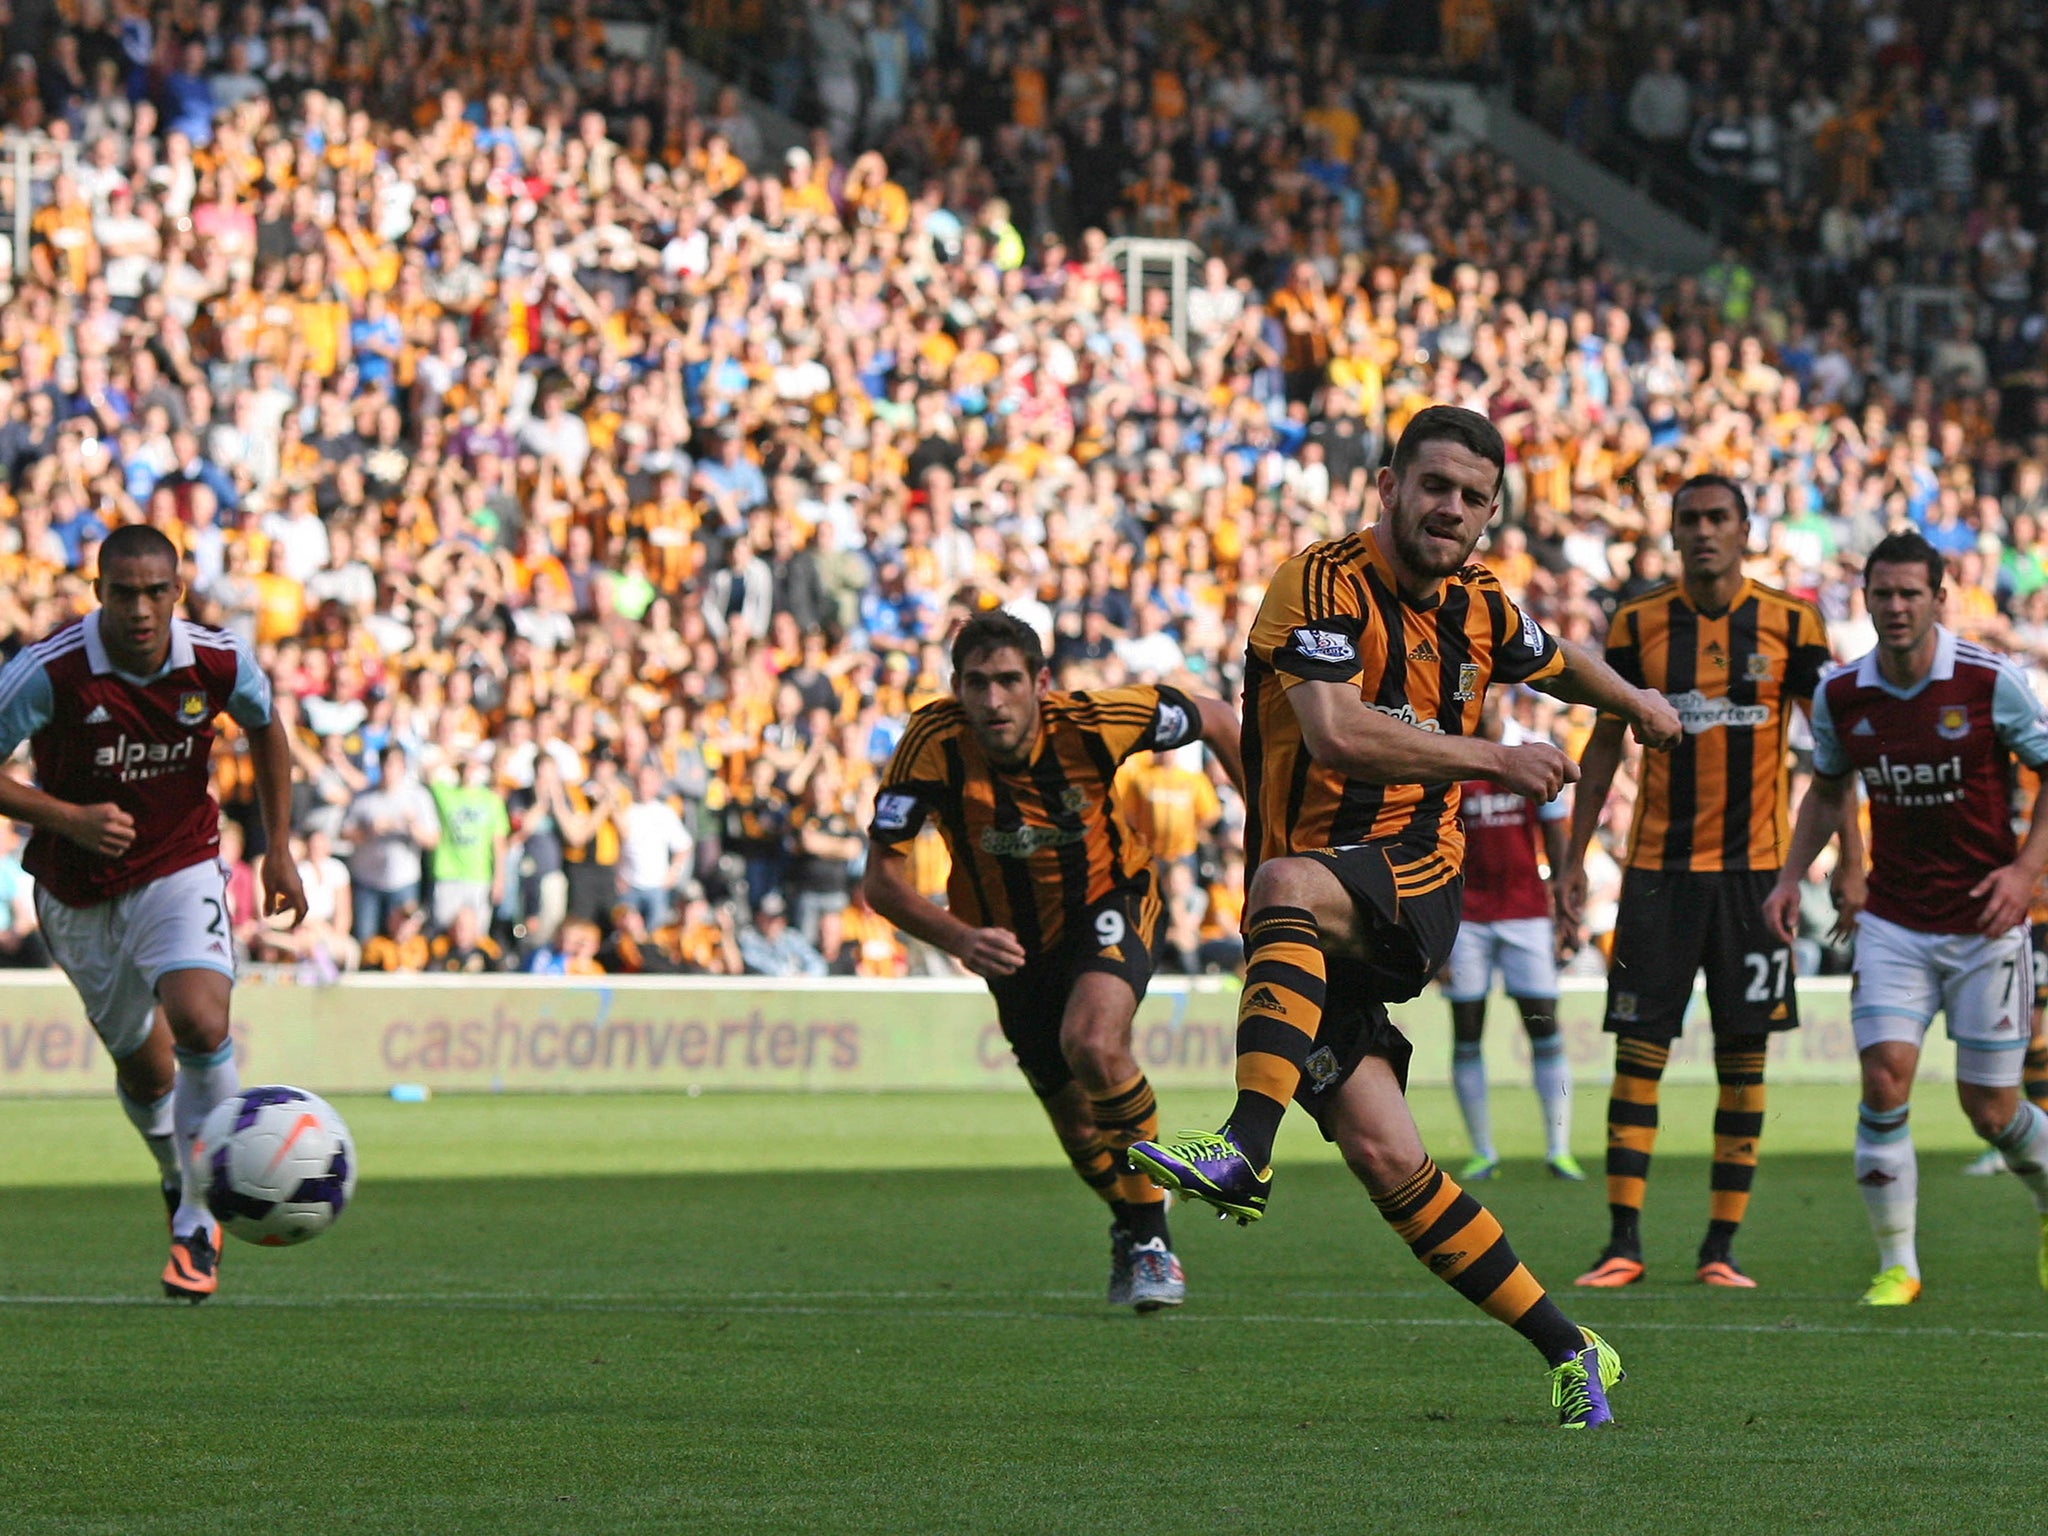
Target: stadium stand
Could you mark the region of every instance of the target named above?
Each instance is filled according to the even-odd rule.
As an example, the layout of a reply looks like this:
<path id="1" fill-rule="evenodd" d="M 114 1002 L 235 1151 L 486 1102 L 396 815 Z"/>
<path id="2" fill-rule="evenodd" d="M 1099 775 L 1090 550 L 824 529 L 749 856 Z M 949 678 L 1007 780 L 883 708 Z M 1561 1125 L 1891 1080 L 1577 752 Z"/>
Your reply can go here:
<path id="1" fill-rule="evenodd" d="M 1955 624 L 2048 662 L 2048 393 L 2043 393 L 2038 6 L 1868 8 L 1860 32 L 1690 4 L 1637 9 L 1626 28 L 1579 4 L 1063 6 L 819 1 L 785 30 L 782 8 L 699 0 L 680 29 L 693 51 L 816 126 L 778 156 L 738 92 L 703 93 L 680 48 L 629 51 L 583 4 L 121 6 L 78 0 L 42 38 L 9 37 L 0 150 L 34 209 L 0 317 L 0 628 L 9 651 L 87 608 L 97 542 L 119 522 L 153 522 L 183 549 L 195 615 L 252 639 L 295 708 L 312 929 L 286 950 L 240 913 L 251 955 L 320 976 L 351 965 L 897 975 L 946 969 L 862 906 L 857 875 L 875 778 L 915 707 L 946 689 L 942 641 L 965 614 L 1003 603 L 1046 631 L 1063 687 L 1159 678 L 1230 693 L 1264 577 L 1295 549 L 1359 520 L 1384 446 L 1433 400 L 1485 410 L 1509 439 L 1508 510 L 1484 558 L 1567 637 L 1598 641 L 1615 603 L 1661 575 L 1672 485 L 1712 468 L 1752 487 L 1756 574 L 1818 600 L 1843 655 L 1871 643 L 1854 580 L 1861 551 L 1910 522 L 1952 555 Z M 1510 165 L 1454 142 L 1361 59 L 1393 55 L 1479 78 L 1528 59 L 1532 111 L 1587 148 L 1623 136 L 1712 177 L 1727 253 L 1700 273 L 1629 272 Z M 1137 770 L 1125 792 L 1176 844 L 1170 965 L 1228 964 L 1241 896 L 1241 805 L 1197 760 Z M 1188 240 L 1203 256 L 1178 309 L 1164 286 L 1127 293 L 1121 237 Z M 229 743 L 216 768 L 227 813 L 257 837 L 247 759 Z M 1576 749 L 1590 723 L 1529 697 L 1516 713 Z M 919 888 L 944 889 L 936 837 L 917 847 Z M 1632 808 L 1626 781 L 1609 809 L 1616 840 Z"/>

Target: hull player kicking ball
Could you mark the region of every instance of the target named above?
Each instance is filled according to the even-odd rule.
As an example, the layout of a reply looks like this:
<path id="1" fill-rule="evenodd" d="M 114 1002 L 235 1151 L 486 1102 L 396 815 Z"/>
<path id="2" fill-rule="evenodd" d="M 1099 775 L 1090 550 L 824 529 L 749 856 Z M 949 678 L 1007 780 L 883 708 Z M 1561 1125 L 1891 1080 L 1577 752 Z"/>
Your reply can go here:
<path id="1" fill-rule="evenodd" d="M 2048 761 L 2048 718 L 2015 665 L 1935 623 L 1943 596 L 1943 559 L 1920 534 L 1892 534 L 1872 549 L 1865 566 L 1866 605 L 1879 637 L 1875 651 L 1828 674 L 1814 698 L 1815 782 L 1802 803 L 1787 862 L 1764 907 L 1768 920 L 1788 940 L 1797 921 L 1800 876 L 1855 806 L 1855 783 L 1860 779 L 1870 799 L 1872 872 L 1855 944 L 1852 1022 L 1863 1079 L 1853 1162 L 1879 1251 L 1878 1272 L 1861 1299 L 1870 1306 L 1911 1304 L 1922 1289 L 1916 1235 L 1918 1167 L 1909 1127 L 1909 1100 L 1925 1034 L 1938 1010 L 1956 1047 L 1956 1093 L 1971 1124 L 2030 1190 L 2041 1222 L 2040 1280 L 2048 1288 L 2048 1114 L 2020 1094 L 2032 993 L 2028 905 L 2048 859 L 2048 817 L 2035 816 L 2021 845 L 2009 814 L 2014 759 L 2038 770 Z"/>
<path id="2" fill-rule="evenodd" d="M 1127 1165 L 1126 1148 L 1158 1130 L 1155 1095 L 1131 1051 L 1132 1022 L 1150 979 L 1152 942 L 1161 904 L 1151 851 L 1122 818 L 1112 789 L 1117 767 L 1134 754 L 1205 742 L 1241 788 L 1237 719 L 1226 704 L 1163 686 L 1131 686 L 1079 693 L 1054 693 L 1037 632 L 1011 614 L 996 612 L 969 619 L 953 642 L 954 698 L 927 705 L 913 716 L 876 793 L 865 894 L 873 908 L 908 933 L 951 954 L 988 982 L 1001 1028 L 1078 1175 L 1113 1211 L 1109 1302 L 1147 1312 L 1184 1301 L 1184 1275 L 1171 1249 L 1163 1193 Z M 952 858 L 945 908 L 922 898 L 908 876 L 906 849 L 928 818 L 935 818 Z"/>
<path id="3" fill-rule="evenodd" d="M 35 828 L 22 862 L 35 881 L 37 914 L 50 952 L 69 977 L 116 1067 L 117 1095 L 158 1162 L 172 1233 L 162 1289 L 172 1299 L 201 1302 L 218 1288 L 219 1228 L 204 1204 L 204 1174 L 189 1153 L 207 1113 L 238 1089 L 229 1028 L 234 961 L 209 764 L 216 717 L 226 711 L 251 735 L 258 796 L 269 842 L 261 866 L 264 912 L 303 919 L 308 905 L 288 849 L 290 758 L 284 728 L 272 712 L 269 682 L 239 639 L 174 616 L 182 591 L 174 545 L 153 527 L 129 524 L 112 532 L 99 551 L 98 609 L 17 654 L 0 673 L 0 759 L 30 743 L 35 785 L 0 774 L 0 814 Z"/>
<path id="4" fill-rule="evenodd" d="M 1376 526 L 1305 550 L 1274 573 L 1251 631 L 1244 708 L 1249 786 L 1246 850 L 1255 863 L 1246 898 L 1247 971 L 1239 1004 L 1236 1105 L 1219 1131 L 1135 1145 L 1131 1160 L 1161 1182 L 1247 1221 L 1263 1216 L 1272 1182 L 1271 1149 L 1289 1101 L 1299 1101 L 1338 1148 L 1382 1216 L 1428 1270 L 1535 1347 L 1548 1365 L 1561 1427 L 1578 1430 L 1612 1422 L 1606 1392 L 1621 1376 L 1616 1351 L 1569 1320 L 1515 1255 L 1497 1220 L 1437 1167 L 1425 1150 L 1404 1097 L 1410 1045 L 1390 1021 L 1386 1005 L 1416 996 L 1448 958 L 1460 915 L 1459 784 L 1480 777 L 1542 804 L 1576 776 L 1566 756 L 1545 742 L 1508 747 L 1475 732 L 1488 685 L 1520 681 L 1631 720 L 1651 747 L 1669 748 L 1680 729 L 1662 698 L 1627 684 L 1593 654 L 1560 643 L 1520 610 L 1470 553 L 1497 509 L 1506 450 L 1499 432 L 1478 413 L 1439 405 L 1416 415 L 1377 481 L 1382 513 Z"/>

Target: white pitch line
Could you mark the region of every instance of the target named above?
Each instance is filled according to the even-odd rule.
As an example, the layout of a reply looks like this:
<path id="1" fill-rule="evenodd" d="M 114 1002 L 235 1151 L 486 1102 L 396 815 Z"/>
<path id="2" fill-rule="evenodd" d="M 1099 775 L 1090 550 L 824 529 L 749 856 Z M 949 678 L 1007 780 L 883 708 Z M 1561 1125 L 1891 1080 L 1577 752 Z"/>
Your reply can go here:
<path id="1" fill-rule="evenodd" d="M 821 1317 L 974 1321 L 1095 1323 L 1116 1315 L 1107 1309 L 1098 1314 L 978 1307 L 956 1308 L 805 1305 L 748 1300 L 749 1293 L 699 1298 L 566 1297 L 529 1293 L 359 1293 L 322 1296 L 217 1297 L 208 1309 L 309 1310 L 346 1306 L 367 1306 L 409 1310 L 508 1310 L 684 1316 Z M 1633 1331 L 1797 1336 L 1802 1335 L 1973 1338 L 2022 1341 L 2048 1340 L 2048 1330 L 1906 1325 L 1891 1327 L 1855 1324 L 1632 1321 L 1624 1326 Z M 1499 1324 L 1480 1316 L 1411 1318 L 1302 1314 L 1224 1314 L 1197 1312 L 1177 1314 L 1167 1326 L 1204 1325 L 1213 1326 L 1347 1328 L 1496 1328 Z M 179 1310 L 179 1304 L 140 1295 L 75 1296 L 0 1295 L 0 1308 L 139 1307 Z M 928 1299 L 933 1293 L 904 1293 L 907 1298 Z"/>

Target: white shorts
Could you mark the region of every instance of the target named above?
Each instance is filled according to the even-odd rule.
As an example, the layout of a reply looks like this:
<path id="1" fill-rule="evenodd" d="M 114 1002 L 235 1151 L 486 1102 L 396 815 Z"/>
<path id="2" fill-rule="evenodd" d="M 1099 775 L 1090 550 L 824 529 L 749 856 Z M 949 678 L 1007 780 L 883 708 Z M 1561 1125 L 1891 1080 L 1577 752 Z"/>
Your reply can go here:
<path id="1" fill-rule="evenodd" d="M 1984 1087 L 2018 1086 L 2030 1033 L 2033 959 L 2028 928 L 2022 925 L 1998 936 L 1923 933 L 1865 913 L 1859 918 L 1853 970 L 1852 1025 L 1858 1052 L 1884 1041 L 1920 1046 L 1937 1010 L 1944 1014 L 1949 1037 L 1957 1047 L 1957 1081 Z"/>
<path id="2" fill-rule="evenodd" d="M 167 972 L 204 968 L 234 978 L 233 946 L 224 871 L 216 861 L 189 866 L 94 907 L 72 908 L 36 888 L 35 901 L 41 928 L 52 957 L 70 978 L 109 1054 L 118 1062 L 146 1043 L 153 1024 L 157 983 Z"/>
<path id="3" fill-rule="evenodd" d="M 1487 998 L 1496 968 L 1501 973 L 1508 996 L 1518 999 L 1555 1000 L 1559 993 L 1552 919 L 1540 917 L 1484 923 L 1465 923 L 1459 929 L 1449 962 L 1449 981 L 1444 994 L 1452 1002 L 1477 1002 Z"/>

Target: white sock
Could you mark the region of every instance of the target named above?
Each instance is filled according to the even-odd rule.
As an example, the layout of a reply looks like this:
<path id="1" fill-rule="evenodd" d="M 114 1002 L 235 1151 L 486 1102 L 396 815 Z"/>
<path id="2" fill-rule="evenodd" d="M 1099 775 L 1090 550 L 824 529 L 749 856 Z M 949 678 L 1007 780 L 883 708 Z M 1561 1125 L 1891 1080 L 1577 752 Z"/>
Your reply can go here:
<path id="1" fill-rule="evenodd" d="M 183 1186 L 181 1201 L 172 1223 L 173 1235 L 185 1236 L 202 1226 L 211 1229 L 216 1225 L 205 1203 L 206 1170 L 196 1165 L 191 1155 L 192 1143 L 210 1111 L 238 1090 L 238 1074 L 231 1040 L 225 1040 L 217 1050 L 209 1053 L 176 1048 L 177 1072 L 173 1095 L 176 1145 Z"/>
<path id="2" fill-rule="evenodd" d="M 182 1181 L 182 1173 L 175 1141 L 172 1107 L 174 1093 L 168 1093 L 149 1103 L 132 1098 L 117 1082 L 117 1097 L 125 1113 L 140 1135 L 159 1166 L 160 1176 L 167 1181 Z"/>
<path id="3" fill-rule="evenodd" d="M 2038 1213 L 2048 1214 L 2048 1116 L 2036 1105 L 2022 1098 L 2014 1119 L 1993 1143 L 2004 1155 L 2007 1165 L 2033 1193 Z"/>
<path id="4" fill-rule="evenodd" d="M 1545 1122 L 1547 1158 L 1552 1161 L 1569 1154 L 1571 1077 L 1561 1033 L 1531 1040 L 1534 1084 Z"/>
<path id="5" fill-rule="evenodd" d="M 1479 1042 L 1454 1042 L 1452 1074 L 1454 1089 L 1476 1156 L 1494 1161 L 1496 1153 L 1492 1139 L 1486 1075 L 1482 1047 Z"/>
<path id="6" fill-rule="evenodd" d="M 1916 1245 L 1917 1192 L 1917 1159 L 1908 1128 L 1909 1105 L 1891 1111 L 1859 1106 L 1854 1155 L 1855 1174 L 1879 1249 L 1879 1271 L 1902 1265 L 1914 1280 L 1920 1279 Z"/>

